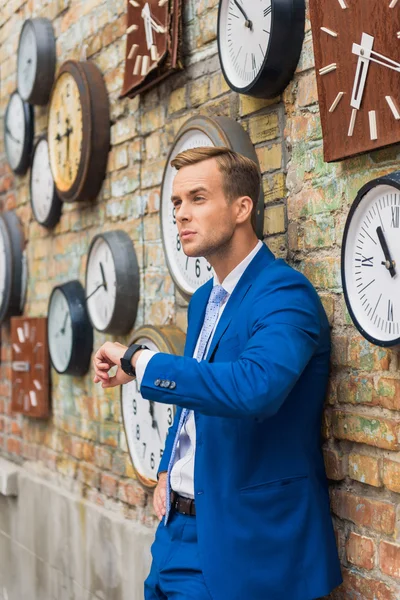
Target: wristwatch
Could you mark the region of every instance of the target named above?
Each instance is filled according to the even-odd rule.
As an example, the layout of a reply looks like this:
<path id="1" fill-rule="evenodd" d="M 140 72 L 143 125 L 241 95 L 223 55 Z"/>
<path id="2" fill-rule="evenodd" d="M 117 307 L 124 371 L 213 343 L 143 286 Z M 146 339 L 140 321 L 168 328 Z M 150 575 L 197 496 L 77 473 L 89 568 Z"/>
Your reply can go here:
<path id="1" fill-rule="evenodd" d="M 121 367 L 124 372 L 130 376 L 135 377 L 137 372 L 131 363 L 132 356 L 138 351 L 144 349 L 150 349 L 146 345 L 140 344 L 132 344 L 126 351 L 122 358 L 120 359 Z"/>

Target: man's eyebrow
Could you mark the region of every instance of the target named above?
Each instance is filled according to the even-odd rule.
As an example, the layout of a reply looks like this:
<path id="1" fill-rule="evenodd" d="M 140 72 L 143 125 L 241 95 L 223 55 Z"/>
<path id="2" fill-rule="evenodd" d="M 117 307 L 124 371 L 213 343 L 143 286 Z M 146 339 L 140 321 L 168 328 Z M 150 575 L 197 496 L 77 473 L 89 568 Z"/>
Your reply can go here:
<path id="1" fill-rule="evenodd" d="M 190 194 L 192 196 L 200 192 L 206 192 L 208 191 L 207 188 L 203 187 L 204 186 L 199 186 L 199 187 L 194 189 L 189 192 L 189 196 Z M 181 197 L 177 195 L 172 195 L 171 197 L 171 201 L 174 202 L 174 201 L 181 200 Z"/>

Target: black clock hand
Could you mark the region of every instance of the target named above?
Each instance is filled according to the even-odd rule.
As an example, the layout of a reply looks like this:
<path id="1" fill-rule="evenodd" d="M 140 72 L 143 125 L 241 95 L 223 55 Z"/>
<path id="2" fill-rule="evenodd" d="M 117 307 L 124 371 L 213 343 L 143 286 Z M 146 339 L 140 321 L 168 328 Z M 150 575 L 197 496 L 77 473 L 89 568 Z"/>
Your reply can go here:
<path id="1" fill-rule="evenodd" d="M 66 324 L 68 316 L 68 314 L 70 313 L 66 312 L 62 328 L 61 327 L 60 332 L 61 332 L 63 336 L 65 332 L 65 330 Z"/>
<path id="2" fill-rule="evenodd" d="M 152 420 L 152 428 L 156 428 L 157 430 L 160 441 L 162 441 L 157 421 L 156 420 L 154 417 L 154 401 L 149 401 L 149 410 Z"/>
<path id="3" fill-rule="evenodd" d="M 384 264 L 390 273 L 392 278 L 396 275 L 395 264 L 391 257 L 389 249 L 381 226 L 379 226 L 376 231 L 385 257 L 386 262 L 382 264 Z"/>
<path id="4" fill-rule="evenodd" d="M 86 301 L 91 297 L 102 287 L 104 287 L 104 283 L 99 284 L 96 288 L 95 288 L 93 292 L 89 294 L 86 298 Z"/>
<path id="5" fill-rule="evenodd" d="M 15 138 L 11 132 L 11 131 L 7 125 L 6 126 L 6 134 L 15 142 L 19 144 L 21 144 L 21 141 Z"/>
<path id="6" fill-rule="evenodd" d="M 104 270 L 102 263 L 100 261 L 99 265 L 100 265 L 101 274 L 103 282 L 104 287 L 107 292 L 107 285 Z"/>
<path id="7" fill-rule="evenodd" d="M 252 29 L 252 23 L 248 18 L 244 10 L 240 4 L 239 5 L 238 0 L 234 0 L 234 2 L 241 12 L 245 19 L 245 26 L 249 28 L 250 29 Z"/>

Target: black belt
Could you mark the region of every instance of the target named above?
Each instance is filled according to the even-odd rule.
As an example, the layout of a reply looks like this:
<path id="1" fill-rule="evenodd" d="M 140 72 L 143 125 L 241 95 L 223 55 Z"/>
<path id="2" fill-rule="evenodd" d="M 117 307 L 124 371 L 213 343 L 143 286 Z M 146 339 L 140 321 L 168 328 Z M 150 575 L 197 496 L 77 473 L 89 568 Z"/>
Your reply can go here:
<path id="1" fill-rule="evenodd" d="M 188 498 L 181 496 L 175 492 L 171 490 L 171 505 L 178 513 L 194 516 L 196 515 L 195 500 L 190 498 Z"/>

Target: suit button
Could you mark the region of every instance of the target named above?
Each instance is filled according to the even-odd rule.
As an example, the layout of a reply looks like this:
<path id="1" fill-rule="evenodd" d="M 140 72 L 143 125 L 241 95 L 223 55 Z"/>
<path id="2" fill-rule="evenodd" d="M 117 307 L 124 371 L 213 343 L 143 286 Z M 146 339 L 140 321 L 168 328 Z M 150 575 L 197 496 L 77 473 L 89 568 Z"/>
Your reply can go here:
<path id="1" fill-rule="evenodd" d="M 176 383 L 173 381 L 172 380 L 169 384 L 169 388 L 171 389 L 175 389 L 176 387 Z"/>
<path id="2" fill-rule="evenodd" d="M 154 384 L 157 388 L 158 387 L 161 385 L 161 381 L 160 379 L 156 379 L 154 382 Z"/>
<path id="3" fill-rule="evenodd" d="M 164 386 L 165 388 L 169 388 L 170 384 L 170 381 L 168 380 L 164 380 Z"/>

